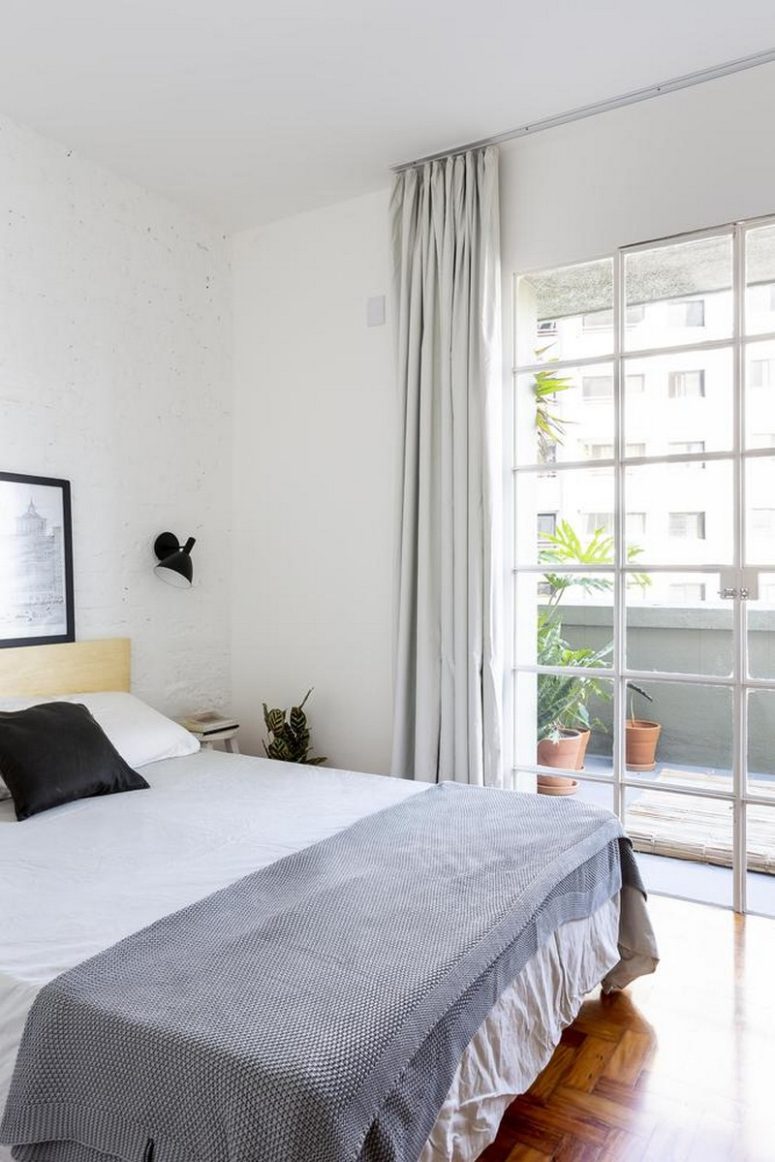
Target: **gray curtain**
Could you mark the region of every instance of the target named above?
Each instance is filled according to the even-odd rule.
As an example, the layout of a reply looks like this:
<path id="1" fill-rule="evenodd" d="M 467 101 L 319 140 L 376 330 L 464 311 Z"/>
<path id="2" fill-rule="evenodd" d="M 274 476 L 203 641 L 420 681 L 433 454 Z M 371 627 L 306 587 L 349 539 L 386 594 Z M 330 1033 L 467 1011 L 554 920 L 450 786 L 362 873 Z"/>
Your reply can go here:
<path id="1" fill-rule="evenodd" d="M 445 780 L 503 786 L 501 750 L 502 659 L 499 639 L 501 595 L 501 440 L 502 359 L 500 337 L 500 271 L 497 149 L 491 147 L 408 169 L 396 176 L 391 205 L 398 367 L 403 422 L 397 644 L 392 773 L 428 781 Z"/>

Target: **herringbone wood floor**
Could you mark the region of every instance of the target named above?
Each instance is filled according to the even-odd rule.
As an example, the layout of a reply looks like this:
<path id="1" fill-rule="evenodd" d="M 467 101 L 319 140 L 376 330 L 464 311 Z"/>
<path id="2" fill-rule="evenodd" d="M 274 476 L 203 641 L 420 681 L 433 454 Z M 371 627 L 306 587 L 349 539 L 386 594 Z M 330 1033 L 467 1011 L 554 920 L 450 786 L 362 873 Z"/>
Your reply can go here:
<path id="1" fill-rule="evenodd" d="M 482 1155 L 481 1162 L 768 1162 L 775 1161 L 775 921 L 752 917 L 743 919 L 721 910 L 652 896 L 650 907 L 663 959 L 656 975 L 634 983 L 624 994 L 590 997 L 532 1089 L 513 1103 L 504 1118 L 497 1141 Z"/>

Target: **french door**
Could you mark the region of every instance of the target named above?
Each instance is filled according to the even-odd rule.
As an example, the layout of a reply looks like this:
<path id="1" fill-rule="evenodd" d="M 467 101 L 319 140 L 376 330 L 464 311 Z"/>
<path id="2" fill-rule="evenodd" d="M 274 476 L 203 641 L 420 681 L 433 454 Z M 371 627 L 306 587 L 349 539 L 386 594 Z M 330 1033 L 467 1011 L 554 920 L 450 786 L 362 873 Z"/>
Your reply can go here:
<path id="1" fill-rule="evenodd" d="M 653 889 L 775 915 L 775 219 L 759 219 L 622 249 L 608 258 L 516 278 L 513 477 L 514 561 L 513 769 L 515 785 L 530 788 L 539 775 L 578 780 L 578 794 L 609 806 L 619 815 L 644 858 L 647 882 Z"/>

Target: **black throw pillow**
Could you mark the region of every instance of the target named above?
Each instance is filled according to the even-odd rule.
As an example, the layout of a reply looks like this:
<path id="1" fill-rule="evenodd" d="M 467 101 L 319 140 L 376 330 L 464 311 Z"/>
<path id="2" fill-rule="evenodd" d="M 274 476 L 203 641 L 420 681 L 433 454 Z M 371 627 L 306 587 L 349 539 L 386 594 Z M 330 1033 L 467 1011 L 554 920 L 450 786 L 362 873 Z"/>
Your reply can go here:
<path id="1" fill-rule="evenodd" d="M 52 702 L 13 712 L 0 712 L 0 770 L 13 799 L 19 821 L 57 806 L 82 798 L 147 788 L 147 782 L 125 762 L 86 707 L 78 703 Z"/>

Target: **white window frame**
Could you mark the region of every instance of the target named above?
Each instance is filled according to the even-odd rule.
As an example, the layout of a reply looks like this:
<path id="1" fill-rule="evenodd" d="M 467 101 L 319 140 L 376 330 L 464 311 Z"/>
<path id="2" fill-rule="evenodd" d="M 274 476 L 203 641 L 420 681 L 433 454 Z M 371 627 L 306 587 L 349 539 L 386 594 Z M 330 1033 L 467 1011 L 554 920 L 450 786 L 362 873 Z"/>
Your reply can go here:
<path id="1" fill-rule="evenodd" d="M 653 682 L 726 687 L 733 692 L 733 756 L 731 789 L 702 790 L 699 797 L 729 801 L 733 809 L 733 907 L 736 912 L 746 912 L 747 862 L 745 830 L 748 805 L 774 806 L 772 797 L 756 794 L 747 783 L 747 701 L 750 690 L 775 691 L 775 679 L 748 677 L 747 607 L 743 599 L 733 600 L 735 653 L 733 674 L 728 677 L 660 671 L 639 671 L 627 668 L 625 652 L 626 592 L 632 574 L 645 570 L 650 573 L 717 574 L 729 569 L 730 562 L 672 565 L 640 564 L 628 561 L 626 553 L 625 468 L 633 464 L 693 464 L 717 461 L 732 463 L 735 493 L 733 572 L 739 575 L 745 561 L 746 464 L 757 457 L 772 457 L 772 448 L 745 447 L 745 364 L 749 347 L 765 340 L 775 340 L 775 331 L 746 335 L 745 237 L 750 230 L 775 225 L 774 215 L 621 248 L 614 254 L 588 258 L 578 265 L 613 259 L 614 341 L 612 352 L 552 361 L 553 371 L 613 363 L 614 458 L 591 462 L 595 469 L 606 467 L 613 469 L 616 540 L 614 565 L 584 567 L 585 573 L 614 573 L 613 607 L 614 627 L 611 670 L 600 670 L 600 677 L 612 679 L 614 727 L 612 775 L 573 772 L 581 781 L 602 783 L 612 788 L 613 810 L 623 822 L 627 789 L 664 789 L 664 785 L 646 777 L 634 777 L 626 772 L 624 726 L 628 682 L 645 683 Z M 625 349 L 624 267 L 625 255 L 716 235 L 732 238 L 734 324 L 729 339 L 701 339 L 659 348 Z M 629 459 L 625 458 L 625 362 L 653 356 L 697 353 L 725 348 L 732 349 L 734 376 L 734 425 L 730 450 L 653 455 Z M 516 604 L 518 577 L 547 571 L 540 564 L 517 564 L 515 536 L 519 481 L 523 473 L 540 473 L 542 464 L 516 464 L 518 410 L 515 403 L 520 377 L 546 368 L 545 363 L 520 364 L 517 358 L 517 274 L 513 279 L 513 385 L 507 412 L 513 424 L 510 436 L 512 454 L 511 493 L 509 498 L 512 582 L 510 615 L 513 655 L 509 674 L 511 683 L 508 718 L 512 728 L 512 777 L 516 786 L 521 777 L 553 772 L 551 768 L 517 761 L 516 734 L 518 723 L 516 700 L 518 675 L 549 673 L 588 678 L 587 669 L 560 668 L 518 662 Z M 590 468 L 590 460 L 557 463 L 558 473 Z M 751 573 L 775 571 L 773 564 L 747 563 Z M 552 565 L 552 572 L 574 572 L 574 566 Z M 675 787 L 675 793 L 697 797 L 697 791 Z"/>

